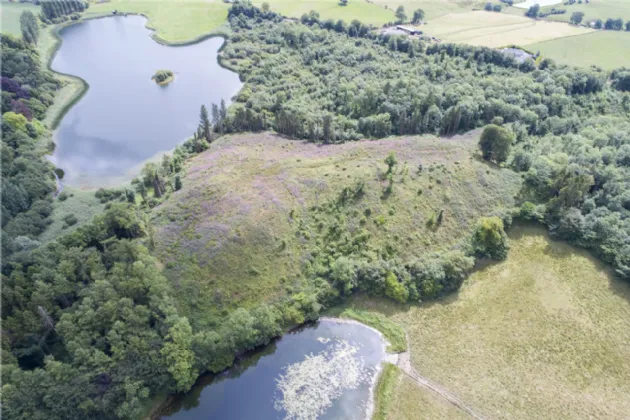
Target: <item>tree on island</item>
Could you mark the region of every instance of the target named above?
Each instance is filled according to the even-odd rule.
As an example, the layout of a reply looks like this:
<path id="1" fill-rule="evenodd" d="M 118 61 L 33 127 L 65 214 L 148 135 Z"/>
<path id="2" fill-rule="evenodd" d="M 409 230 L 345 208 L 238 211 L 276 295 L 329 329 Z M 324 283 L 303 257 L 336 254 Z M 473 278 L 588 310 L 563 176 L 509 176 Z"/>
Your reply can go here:
<path id="1" fill-rule="evenodd" d="M 160 69 L 152 76 L 152 79 L 157 83 L 162 85 L 165 84 L 169 83 L 173 79 L 174 75 L 172 71 L 168 70 Z"/>

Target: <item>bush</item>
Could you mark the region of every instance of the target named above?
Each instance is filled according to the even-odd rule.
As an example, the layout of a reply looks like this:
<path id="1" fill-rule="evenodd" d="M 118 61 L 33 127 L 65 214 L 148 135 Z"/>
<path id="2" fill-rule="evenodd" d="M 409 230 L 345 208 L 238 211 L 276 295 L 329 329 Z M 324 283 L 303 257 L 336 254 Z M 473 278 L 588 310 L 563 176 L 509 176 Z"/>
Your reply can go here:
<path id="1" fill-rule="evenodd" d="M 502 260 L 507 257 L 509 248 L 508 239 L 504 229 L 504 222 L 498 217 L 494 216 L 492 217 L 482 218 L 478 223 L 473 234 L 472 241 L 473 250 L 478 257 L 485 257 L 497 260 Z"/>

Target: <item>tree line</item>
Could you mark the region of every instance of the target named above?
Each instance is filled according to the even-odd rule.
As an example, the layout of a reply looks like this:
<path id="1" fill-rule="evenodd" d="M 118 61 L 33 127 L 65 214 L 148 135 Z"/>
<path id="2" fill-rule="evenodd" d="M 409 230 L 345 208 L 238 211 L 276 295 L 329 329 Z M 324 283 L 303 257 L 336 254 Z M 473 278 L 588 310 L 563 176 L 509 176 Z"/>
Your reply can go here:
<path id="1" fill-rule="evenodd" d="M 53 22 L 60 18 L 64 18 L 67 16 L 82 12 L 89 7 L 89 2 L 82 0 L 46 0 L 41 2 L 41 17 L 44 22 Z"/>

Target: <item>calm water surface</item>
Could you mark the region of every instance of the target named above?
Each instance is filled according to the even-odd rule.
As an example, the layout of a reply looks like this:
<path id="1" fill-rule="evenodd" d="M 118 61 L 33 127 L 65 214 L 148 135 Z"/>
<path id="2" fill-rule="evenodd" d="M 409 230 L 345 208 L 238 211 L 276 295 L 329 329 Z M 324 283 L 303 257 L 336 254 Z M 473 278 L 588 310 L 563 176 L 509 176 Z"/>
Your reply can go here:
<path id="1" fill-rule="evenodd" d="M 240 363 L 225 373 L 214 378 L 208 377 L 202 378 L 188 394 L 178 399 L 162 419 L 217 419 L 228 420 L 255 419 L 260 420 L 294 418 L 312 418 L 311 413 L 322 419 L 365 419 L 372 382 L 385 355 L 384 343 L 378 333 L 362 325 L 339 323 L 327 320 L 286 335 L 271 345 Z"/>
<path id="2" fill-rule="evenodd" d="M 84 97 L 65 115 L 56 132 L 56 149 L 52 160 L 67 173 L 65 182 L 72 185 L 100 186 L 130 177 L 130 173 L 138 170 L 142 162 L 181 143 L 197 129 L 200 104 L 219 103 L 223 98 L 228 102 L 242 86 L 237 74 L 220 67 L 217 61 L 217 53 L 223 42 L 223 38 L 212 38 L 194 45 L 175 47 L 161 45 L 150 38 L 151 32 L 145 28 L 146 19 L 138 16 L 119 16 L 86 21 L 66 28 L 59 33 L 64 41 L 52 64 L 53 70 L 82 77 L 90 86 Z M 175 74 L 175 81 L 160 88 L 150 77 L 159 69 L 171 69 Z"/>

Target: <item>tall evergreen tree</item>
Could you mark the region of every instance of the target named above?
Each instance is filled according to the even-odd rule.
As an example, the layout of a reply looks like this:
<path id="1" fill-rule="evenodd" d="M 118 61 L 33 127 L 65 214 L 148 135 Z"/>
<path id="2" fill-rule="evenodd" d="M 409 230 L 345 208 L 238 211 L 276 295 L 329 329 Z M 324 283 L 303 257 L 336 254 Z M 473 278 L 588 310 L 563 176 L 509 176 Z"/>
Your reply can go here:
<path id="1" fill-rule="evenodd" d="M 199 127 L 203 133 L 203 137 L 205 137 L 206 141 L 211 142 L 211 126 L 209 118 L 208 111 L 205 105 L 201 105 Z"/>
<path id="2" fill-rule="evenodd" d="M 37 20 L 34 14 L 30 11 L 24 11 L 20 16 L 20 25 L 23 38 L 25 42 L 36 45 L 38 40 L 39 34 L 39 28 Z"/>

